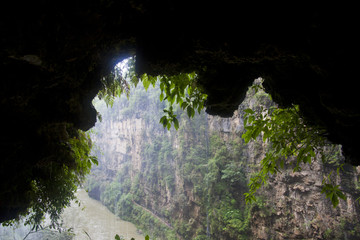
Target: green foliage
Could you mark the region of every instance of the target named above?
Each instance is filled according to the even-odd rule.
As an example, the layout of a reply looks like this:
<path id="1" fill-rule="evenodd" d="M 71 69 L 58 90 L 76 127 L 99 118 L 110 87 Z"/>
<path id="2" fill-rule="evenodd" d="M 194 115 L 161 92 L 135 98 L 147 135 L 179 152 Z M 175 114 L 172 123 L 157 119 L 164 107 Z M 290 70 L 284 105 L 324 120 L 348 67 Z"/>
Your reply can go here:
<path id="1" fill-rule="evenodd" d="M 174 113 L 173 108 L 174 103 L 178 104 L 182 110 L 186 111 L 189 118 L 194 116 L 197 110 L 199 114 L 204 107 L 204 103 L 208 95 L 202 93 L 201 90 L 196 87 L 196 79 L 197 75 L 193 72 L 193 73 L 186 74 L 182 73 L 174 76 L 160 76 L 154 77 L 144 74 L 141 78 L 146 91 L 151 83 L 154 87 L 157 80 L 160 84 L 160 88 L 161 92 L 159 98 L 161 102 L 166 100 L 169 104 L 169 108 L 164 109 L 164 115 L 160 118 L 160 123 L 169 130 L 171 127 L 172 122 L 176 130 L 179 128 L 179 123 L 177 117 Z"/>
<path id="2" fill-rule="evenodd" d="M 69 229 L 61 229 L 61 231 L 58 229 L 53 229 L 48 226 L 43 225 L 42 228 L 37 230 L 33 229 L 29 226 L 25 226 L 23 220 L 14 226 L 8 227 L 4 227 L 0 226 L 0 236 L 1 240 L 17 240 L 21 239 L 23 240 L 27 239 L 46 240 L 50 239 L 53 240 L 69 240 L 73 239 L 75 234 L 73 233 L 71 228 Z"/>
<path id="3" fill-rule="evenodd" d="M 106 104 L 112 106 L 114 102 L 115 98 L 120 97 L 124 93 L 129 97 L 130 90 L 130 86 L 132 85 L 136 86 L 139 81 L 135 73 L 135 57 L 131 57 L 124 61 L 122 66 L 117 66 L 107 75 L 101 78 L 101 82 L 103 86 L 101 90 L 100 90 L 98 94 L 98 98 L 105 100 Z"/>
<path id="4" fill-rule="evenodd" d="M 117 234 L 116 233 L 115 240 L 125 240 L 125 238 L 121 236 L 120 236 Z M 136 240 L 133 238 L 131 238 L 131 240 Z M 145 239 L 147 239 L 146 236 Z"/>
<path id="5" fill-rule="evenodd" d="M 135 72 L 135 57 L 127 59 L 123 64 L 122 67 L 118 66 L 108 75 L 102 78 L 101 80 L 103 87 L 98 94 L 98 98 L 105 100 L 107 105 L 113 106 L 115 99 L 125 93 L 128 98 L 130 94 L 130 88 L 137 85 L 140 79 L 146 91 L 148 90 L 150 85 L 155 86 L 158 81 L 161 91 L 159 97 L 160 101 L 166 101 L 169 106 L 163 110 L 164 114 L 160 119 L 160 123 L 170 131 L 172 124 L 176 130 L 179 128 L 179 122 L 173 108 L 174 102 L 182 109 L 187 112 L 189 117 L 194 117 L 196 111 L 200 112 L 204 107 L 204 103 L 207 97 L 196 85 L 197 76 L 196 73 L 182 73 L 172 76 L 151 76 L 144 74 L 139 78 Z M 100 114 L 98 114 L 99 120 L 102 118 Z"/>
<path id="6" fill-rule="evenodd" d="M 335 185 L 331 180 L 331 178 L 332 172 L 326 177 L 328 178 L 324 178 L 322 182 L 322 189 L 321 193 L 325 193 L 326 197 L 330 199 L 334 207 L 336 207 L 339 203 L 339 198 L 346 200 L 346 196 L 343 193 L 339 188 L 339 185 Z"/>
<path id="7" fill-rule="evenodd" d="M 79 179 L 79 183 L 83 180 L 84 180 L 85 175 L 87 175 L 90 171 L 93 164 L 98 165 L 98 161 L 96 157 L 91 155 L 90 156 L 91 144 L 91 140 L 88 134 L 79 130 L 77 136 L 73 137 L 68 140 L 68 144 L 69 144 L 72 152 L 72 156 L 75 160 L 76 170 L 76 175 L 82 179 Z"/>
<path id="8" fill-rule="evenodd" d="M 153 130 L 147 129 L 142 139 L 148 143 L 142 145 L 141 153 L 142 163 L 141 170 L 136 176 L 129 189 L 117 185 L 116 190 L 108 186 L 102 194 L 102 201 L 118 214 L 140 225 L 145 229 L 151 225 L 158 236 L 164 236 L 164 232 L 168 231 L 170 236 L 175 231 L 184 237 L 188 238 L 198 232 L 200 236 L 204 236 L 205 230 L 204 226 L 196 228 L 190 221 L 171 223 L 175 230 L 171 231 L 154 217 L 135 204 L 149 202 L 148 196 L 144 192 L 150 189 L 157 195 L 174 194 L 179 191 L 175 185 L 176 176 L 174 174 L 176 168 L 184 182 L 192 188 L 196 203 L 201 207 L 203 216 L 209 216 L 209 224 L 212 237 L 241 239 L 246 237 L 250 228 L 251 210 L 257 207 L 263 215 L 267 216 L 272 213 L 265 205 L 258 201 L 254 203 L 246 205 L 242 198 L 245 193 L 247 203 L 255 200 L 256 190 L 266 183 L 270 175 L 277 173 L 290 162 L 294 171 L 300 171 L 303 164 L 309 164 L 318 156 L 324 156 L 323 161 L 334 165 L 338 164 L 339 149 L 334 149 L 328 146 L 321 129 L 307 126 L 301 117 L 298 105 L 284 110 L 270 105 L 270 98 L 262 89 L 260 85 L 254 87 L 257 92 L 254 97 L 262 103 L 254 108 L 245 110 L 244 124 L 246 131 L 241 138 L 232 137 L 232 141 L 226 142 L 217 134 L 210 134 L 210 140 L 207 131 L 205 115 L 195 115 L 195 109 L 201 113 L 203 105 L 204 96 L 193 97 L 196 91 L 188 91 L 188 86 L 196 79 L 196 75 L 175 76 L 171 78 L 163 76 L 153 77 L 145 75 L 142 78 L 144 89 L 142 93 L 136 93 L 128 99 L 131 104 L 126 105 L 126 114 L 133 116 L 134 108 L 150 109 L 148 103 L 154 101 L 154 96 L 166 106 L 161 117 L 157 114 L 162 111 L 155 110 L 162 126 L 170 130 L 173 123 L 177 131 L 177 148 L 173 149 L 174 140 L 171 134 L 164 134 L 152 125 L 151 119 L 146 124 Z M 255 173 L 248 184 L 245 167 L 247 167 L 246 158 L 242 153 L 243 141 L 261 140 L 268 143 L 268 151 L 261 162 L 259 172 Z M 332 201 L 335 206 L 337 198 L 345 199 L 338 186 L 324 183 L 323 191 Z M 187 194 L 178 194 L 176 198 L 180 208 L 184 209 L 188 207 L 189 201 Z M 158 212 L 165 220 L 175 214 L 172 209 L 165 209 Z M 150 85 L 160 88 L 154 91 Z M 146 89 L 148 98 L 143 94 Z M 137 118 L 144 115 L 136 114 Z M 164 226 L 167 230 L 160 231 Z M 156 129 L 156 135 L 151 131 Z M 192 102 L 197 98 L 198 102 Z"/>
<path id="9" fill-rule="evenodd" d="M 186 219 L 176 221 L 172 218 L 177 215 L 176 208 L 157 209 L 155 204 L 152 209 L 159 212 L 155 214 L 172 224 L 170 228 L 139 205 L 146 206 L 147 202 L 161 201 L 170 194 L 172 199 L 176 199 L 179 208 L 186 209 L 189 203 L 187 194 L 179 194 L 180 189 L 176 182 L 180 177 L 193 188 L 196 203 L 201 207 L 201 215 L 212 214 L 219 216 L 226 212 L 234 211 L 239 214 L 228 214 L 226 219 L 217 216 L 211 223 L 214 236 L 243 236 L 247 234 L 245 229 L 249 229 L 245 219 L 249 215 L 240 213 L 245 206 L 241 193 L 246 190 L 246 178 L 243 170 L 245 158 L 242 154 L 242 139 L 238 136 L 228 143 L 224 143 L 223 139 L 217 134 L 210 134 L 210 140 L 207 125 L 207 117 L 203 110 L 189 118 L 187 108 L 183 109 L 177 104 L 175 98 L 172 110 L 178 121 L 178 130 L 175 135 L 173 130 L 164 131 L 156 119 L 161 118 L 162 110 L 165 104 L 159 104 L 160 84 L 157 79 L 154 89 L 151 81 L 147 86 L 147 97 L 142 93 L 146 90 L 140 86 L 132 91 L 127 104 L 123 103 L 129 115 L 143 118 L 150 110 L 153 114 L 148 119 L 146 131 L 142 134 L 143 143 L 141 144 L 140 155 L 142 160 L 141 169 L 132 179 L 130 187 L 122 185 L 130 177 L 130 173 L 122 170 L 111 183 L 103 182 L 101 189 L 101 201 L 124 220 L 128 220 L 134 223 L 145 232 L 163 239 L 178 239 L 177 233 L 189 240 L 197 234 L 206 236 L 206 219 L 202 219 L 205 224 L 199 225 Z M 139 103 L 144 103 L 141 107 L 146 110 L 133 114 Z M 223 196 L 228 200 L 219 202 L 219 196 Z M 92 185 L 98 185 L 98 181 L 88 181 Z M 217 226 L 222 229 L 220 233 L 216 235 Z M 154 193 L 150 197 L 146 192 L 150 190 Z M 114 106 L 118 106 L 119 100 L 114 100 Z M 167 109 L 171 107 L 168 102 Z M 101 113 L 105 116 L 109 113 Z M 122 114 L 115 118 L 121 118 Z M 166 94 L 164 89 L 164 99 Z M 242 189 L 239 194 L 238 189 Z"/>
<path id="10" fill-rule="evenodd" d="M 125 240 L 125 238 L 124 237 L 117 234 L 116 233 L 115 240 Z M 132 239 L 133 239 L 133 238 L 132 237 Z"/>
<path id="11" fill-rule="evenodd" d="M 210 234 L 213 239 L 246 239 L 249 232 L 252 213 L 257 212 L 261 217 L 273 215 L 272 209 L 261 199 L 254 202 L 256 190 L 267 183 L 269 175 L 278 173 L 290 162 L 294 171 L 300 171 L 303 164 L 309 164 L 319 156 L 324 156 L 322 160 L 341 169 L 341 165 L 338 160 L 340 152 L 339 148 L 328 147 L 321 129 L 307 126 L 301 117 L 298 106 L 286 109 L 282 109 L 271 106 L 269 96 L 263 91 L 260 85 L 254 87 L 257 92 L 254 97 L 261 103 L 252 109 L 246 109 L 244 123 L 246 131 L 242 138 L 231 136 L 230 141 L 226 141 L 216 133 L 209 135 L 205 116 L 201 111 L 203 104 L 194 104 L 188 87 L 196 79 L 196 75 L 184 75 L 171 78 L 163 76 L 153 77 L 144 75 L 141 80 L 144 88 L 132 90 L 128 103 L 123 103 L 120 116 L 142 118 L 146 119 L 147 128 L 142 134 L 141 169 L 133 178 L 131 183 L 123 185 L 130 176 L 128 172 L 121 172 L 116 182 L 107 183 L 102 192 L 101 200 L 113 211 L 122 218 L 133 222 L 152 235 L 167 239 L 176 239 L 176 232 L 188 240 L 196 234 L 199 240 Z M 267 142 L 268 152 L 261 162 L 259 172 L 255 173 L 248 184 L 246 172 L 247 164 L 245 155 L 242 151 L 244 144 L 254 140 Z M 183 189 L 174 183 L 180 179 L 184 181 L 184 187 L 191 188 L 194 197 L 191 201 L 201 207 L 200 213 L 203 224 L 195 224 L 189 219 L 171 220 L 179 209 L 189 209 L 189 193 L 180 193 Z M 156 209 L 156 204 L 152 204 L 152 210 L 159 211 L 153 215 L 141 207 L 153 202 L 161 202 L 170 195 L 178 205 L 172 209 Z M 337 185 L 324 181 L 323 192 L 337 205 L 336 199 L 345 197 Z M 160 119 L 162 125 L 170 131 L 165 132 L 155 126 L 153 119 Z M 172 125 L 178 130 L 176 140 L 172 134 Z M 161 222 L 160 218 L 171 222 L 171 227 Z M 198 101 L 203 101 L 206 97 L 199 95 Z M 208 216 L 209 232 L 205 230 Z M 243 197 L 245 193 L 247 202 L 252 202 L 246 205 Z M 155 115 L 145 115 L 151 110 Z M 148 110 L 136 112 L 136 109 Z M 153 192 L 149 200 L 149 191 Z M 156 103 L 158 99 L 162 104 Z M 182 86 L 177 88 L 177 83 Z M 200 111 L 200 115 L 194 113 Z"/>
<path id="12" fill-rule="evenodd" d="M 256 141 L 260 136 L 264 142 L 268 141 L 270 144 L 270 148 L 261 162 L 261 168 L 259 172 L 250 179 L 249 188 L 249 192 L 245 194 L 246 201 L 250 202 L 255 200 L 255 193 L 262 185 L 266 184 L 269 175 L 278 173 L 284 166 L 285 162 L 291 160 L 293 165 L 293 171 L 301 171 L 300 163 L 309 164 L 320 155 L 323 162 L 330 162 L 327 158 L 329 156 L 324 150 L 326 146 L 330 146 L 324 136 L 324 131 L 318 128 L 308 126 L 300 116 L 299 107 L 295 105 L 284 109 L 273 106 L 269 107 L 260 106 L 256 109 L 245 109 L 244 124 L 246 132 L 242 136 L 247 144 L 251 139 Z M 338 203 L 338 198 L 347 199 L 337 187 L 329 184 L 323 186 L 323 191 L 331 200 L 335 208 Z M 260 84 L 255 87 L 255 92 L 261 91 L 262 96 L 264 93 Z M 338 166 L 338 171 L 342 167 Z"/>
<path id="13" fill-rule="evenodd" d="M 163 110 L 165 114 L 166 115 L 162 116 L 159 122 L 165 127 L 166 127 L 169 131 L 171 127 L 171 123 L 173 123 L 176 130 L 179 128 L 179 124 L 178 120 L 173 112 L 173 107 L 171 106 L 167 109 L 165 109 Z"/>
<path id="14" fill-rule="evenodd" d="M 332 234 L 332 230 L 328 228 L 328 230 L 327 228 L 323 235 L 325 238 L 326 239 L 330 239 L 330 238 Z"/>
<path id="15" fill-rule="evenodd" d="M 175 233 L 150 213 L 140 206 L 145 197 L 144 190 L 145 186 L 154 189 L 160 184 L 173 192 L 175 185 L 175 177 L 172 175 L 174 170 L 168 163 L 173 159 L 173 152 L 171 140 L 167 136 L 167 132 L 161 131 L 165 134 L 163 138 L 158 136 L 153 139 L 141 149 L 141 154 L 144 164 L 144 169 L 131 179 L 130 172 L 129 173 L 130 166 L 126 165 L 117 174 L 113 181 L 109 182 L 104 182 L 102 185 L 100 199 L 109 209 L 124 220 L 129 220 L 145 231 L 150 233 L 155 236 L 167 236 L 171 239 L 176 239 L 168 236 L 175 236 Z M 94 181 L 89 180 L 87 184 L 95 186 Z M 158 130 L 158 123 L 155 127 L 151 124 L 149 125 Z M 160 215 L 165 216 L 167 212 L 163 211 Z M 91 175 L 90 179 L 97 177 Z M 146 184 L 144 187 L 144 180 Z"/>
<path id="16" fill-rule="evenodd" d="M 211 208 L 210 213 L 210 225 L 214 236 L 227 236 L 228 239 L 247 239 L 249 234 L 251 216 L 251 206 L 247 205 L 243 207 L 241 207 L 232 199 L 227 196 L 222 199 L 221 203 L 216 204 Z"/>
<path id="17" fill-rule="evenodd" d="M 236 163 L 234 162 L 232 162 L 227 164 L 226 165 L 223 171 L 222 169 L 222 174 L 221 179 L 224 180 L 225 180 L 233 184 L 235 183 L 246 182 L 245 175 L 243 168 Z"/>
<path id="18" fill-rule="evenodd" d="M 350 215 L 341 217 L 339 222 L 330 228 L 326 229 L 323 234 L 323 238 L 326 239 L 359 239 L 360 237 L 360 224 L 356 215 Z"/>
<path id="19" fill-rule="evenodd" d="M 242 193 L 247 190 L 247 181 L 244 169 L 246 157 L 243 154 L 243 143 L 240 138 L 236 138 L 226 143 L 218 134 L 214 133 L 210 135 L 209 150 L 209 160 L 207 166 L 207 171 L 204 178 L 205 182 L 204 189 L 206 189 L 208 198 L 205 203 L 207 213 L 209 218 L 211 233 L 212 237 L 216 238 L 237 239 L 247 239 L 249 234 L 251 214 L 250 213 L 251 205 L 246 205 L 242 197 Z"/>
<path id="20" fill-rule="evenodd" d="M 90 154 L 91 148 L 91 141 L 89 135 L 79 130 L 75 129 L 72 125 L 65 123 L 59 123 L 46 126 L 39 130 L 39 135 L 48 140 L 48 144 L 47 148 L 52 154 L 49 158 L 39 163 L 35 168 L 37 173 L 31 181 L 31 190 L 27 194 L 31 201 L 29 210 L 22 216 L 26 218 L 25 224 L 33 226 L 31 231 L 36 231 L 42 228 L 43 221 L 46 214 L 51 221 L 49 229 L 60 228 L 60 216 L 64 208 L 70 205 L 70 201 L 75 199 L 75 192 L 78 186 L 83 182 L 85 177 L 90 171 L 92 164 L 97 164 L 97 159 Z M 11 225 L 16 221 L 4 222 L 3 225 Z"/>

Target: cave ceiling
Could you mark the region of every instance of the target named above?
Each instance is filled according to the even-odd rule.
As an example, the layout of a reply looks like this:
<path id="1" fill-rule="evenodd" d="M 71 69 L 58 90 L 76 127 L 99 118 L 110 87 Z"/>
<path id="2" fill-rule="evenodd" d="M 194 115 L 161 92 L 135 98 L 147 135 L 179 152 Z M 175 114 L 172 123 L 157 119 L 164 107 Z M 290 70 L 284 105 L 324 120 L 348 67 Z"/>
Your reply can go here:
<path id="1" fill-rule="evenodd" d="M 196 71 L 199 76 L 199 84 L 209 96 L 206 106 L 208 114 L 229 117 L 242 101 L 248 87 L 256 77 L 265 78 L 264 86 L 280 106 L 299 105 L 304 117 L 309 123 L 326 129 L 328 140 L 342 145 L 348 164 L 360 165 L 359 141 L 360 112 L 357 87 L 358 69 L 358 14 L 355 6 L 334 4 L 317 6 L 313 4 L 286 5 L 234 4 L 236 2 L 164 1 L 131 0 L 127 1 L 95 0 L 91 1 L 28 1 L 23 3 L 13 2 L 3 8 L 0 18 L 1 34 L 1 103 L 3 128 L 1 136 L 1 193 L 0 200 L 2 220 L 13 217 L 6 206 L 11 203 L 14 212 L 23 205 L 18 196 L 16 204 L 5 201 L 7 196 L 27 189 L 8 190 L 10 185 L 21 182 L 31 177 L 31 167 L 47 156 L 44 150 L 44 140 L 39 137 L 39 130 L 45 125 L 61 122 L 67 122 L 82 130 L 87 130 L 93 126 L 96 120 L 96 113 L 90 102 L 101 87 L 100 78 L 110 72 L 116 63 L 127 57 L 136 55 L 136 68 L 138 73 L 159 74 L 176 74 L 182 72 Z"/>

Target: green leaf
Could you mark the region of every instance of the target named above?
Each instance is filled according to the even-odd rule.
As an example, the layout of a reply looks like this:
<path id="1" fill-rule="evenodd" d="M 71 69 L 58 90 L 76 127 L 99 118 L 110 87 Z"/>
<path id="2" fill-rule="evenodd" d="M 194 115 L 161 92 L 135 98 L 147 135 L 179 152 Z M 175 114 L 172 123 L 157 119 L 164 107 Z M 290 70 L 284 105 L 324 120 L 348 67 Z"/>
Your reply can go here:
<path id="1" fill-rule="evenodd" d="M 150 79 L 151 85 L 152 83 L 153 88 L 155 88 L 157 80 L 157 77 L 151 77 Z"/>
<path id="2" fill-rule="evenodd" d="M 115 237 L 116 240 L 120 240 L 120 237 L 117 233 Z"/>
<path id="3" fill-rule="evenodd" d="M 163 124 L 164 122 L 167 118 L 168 117 L 164 116 L 160 119 L 159 123 Z"/>
<path id="4" fill-rule="evenodd" d="M 147 91 L 148 87 L 149 87 L 151 82 L 149 80 L 149 76 L 148 78 L 147 74 L 143 74 L 141 78 L 142 80 L 143 85 L 146 91 Z"/>
<path id="5" fill-rule="evenodd" d="M 346 195 L 339 189 L 339 185 L 334 186 L 334 185 L 327 183 L 328 184 L 324 184 L 325 178 L 323 181 L 323 185 L 321 193 L 325 193 L 326 197 L 330 199 L 334 208 L 339 204 L 339 198 L 346 200 Z"/>
<path id="6" fill-rule="evenodd" d="M 249 109 L 245 109 L 244 112 L 250 114 L 254 114 L 255 113 L 252 109 L 248 108 Z"/>
<path id="7" fill-rule="evenodd" d="M 173 121 L 175 129 L 178 130 L 179 126 L 179 123 L 177 118 L 173 118 Z"/>
<path id="8" fill-rule="evenodd" d="M 168 126 L 168 120 L 169 119 L 165 118 L 162 123 L 163 124 L 163 128 L 164 127 Z"/>
<path id="9" fill-rule="evenodd" d="M 281 159 L 279 164 L 281 168 L 284 168 L 284 159 Z"/>
<path id="10" fill-rule="evenodd" d="M 345 200 L 347 199 L 346 195 L 344 194 L 339 190 L 337 192 L 337 196 L 342 199 Z"/>
<path id="11" fill-rule="evenodd" d="M 192 87 L 190 86 L 188 86 L 187 91 L 188 95 L 191 96 L 192 94 Z"/>
<path id="12" fill-rule="evenodd" d="M 187 114 L 189 118 L 191 118 L 193 110 L 193 108 L 189 105 L 186 110 L 187 110 Z"/>
<path id="13" fill-rule="evenodd" d="M 183 102 L 183 98 L 181 96 L 177 96 L 177 102 L 181 107 L 181 105 Z"/>
<path id="14" fill-rule="evenodd" d="M 250 115 L 247 119 L 249 120 L 247 120 L 249 124 L 252 124 L 254 122 L 255 118 L 253 115 Z"/>
<path id="15" fill-rule="evenodd" d="M 150 238 L 147 234 L 145 237 L 145 240 L 150 240 Z"/>
<path id="16" fill-rule="evenodd" d="M 242 136 L 243 140 L 244 138 L 245 143 L 248 143 L 251 139 L 250 131 L 246 131 Z"/>
<path id="17" fill-rule="evenodd" d="M 330 198 L 333 205 L 333 207 L 337 207 L 338 203 L 339 205 L 339 200 L 337 195 L 336 194 L 332 194 L 332 196 Z"/>
<path id="18" fill-rule="evenodd" d="M 194 108 L 191 108 L 191 117 L 193 118 L 195 116 L 195 112 Z"/>
<path id="19" fill-rule="evenodd" d="M 164 87 L 164 83 L 162 81 L 160 84 L 160 88 L 163 93 Z"/>
<path id="20" fill-rule="evenodd" d="M 98 165 L 98 161 L 96 157 L 95 156 L 91 156 L 90 159 L 92 162 L 93 163 L 96 165 Z"/>
<path id="21" fill-rule="evenodd" d="M 159 97 L 161 102 L 163 101 L 164 97 L 164 95 L 162 91 Z"/>
<path id="22" fill-rule="evenodd" d="M 186 102 L 184 102 L 180 105 L 183 110 L 185 110 L 189 104 Z"/>

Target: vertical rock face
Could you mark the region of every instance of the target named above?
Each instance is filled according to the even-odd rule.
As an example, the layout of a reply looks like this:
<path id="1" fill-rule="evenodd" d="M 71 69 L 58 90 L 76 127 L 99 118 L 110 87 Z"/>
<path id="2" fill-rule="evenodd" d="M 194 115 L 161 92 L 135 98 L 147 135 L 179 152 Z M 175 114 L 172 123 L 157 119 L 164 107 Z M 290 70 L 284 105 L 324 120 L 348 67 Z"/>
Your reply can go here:
<path id="1" fill-rule="evenodd" d="M 346 239 L 346 233 L 348 239 L 357 239 L 359 232 L 359 226 L 357 220 L 359 216 L 359 206 L 354 197 L 355 188 L 354 181 L 357 172 L 352 169 L 346 169 L 336 178 L 336 183 L 340 185 L 347 197 L 347 201 L 340 201 L 338 208 L 333 208 L 330 200 L 325 198 L 325 195 L 321 194 L 321 188 L 323 176 L 333 170 L 337 170 L 330 167 L 326 167 L 316 161 L 309 166 L 304 166 L 301 172 L 293 172 L 289 168 L 271 179 L 269 185 L 264 188 L 262 193 L 268 200 L 272 211 L 270 216 L 262 216 L 260 212 L 254 214 L 252 221 L 266 227 L 259 228 L 253 225 L 252 230 L 257 239 L 326 239 L 331 237 L 331 239 Z"/>
<path id="2" fill-rule="evenodd" d="M 115 120 L 107 119 L 104 121 L 102 133 L 98 135 L 94 135 L 93 139 L 98 145 L 102 147 L 102 150 L 106 157 L 106 161 L 103 161 L 102 164 L 107 170 L 113 172 L 114 174 L 119 171 L 124 167 L 124 163 L 126 163 L 130 160 L 133 167 L 133 171 L 139 171 L 141 166 L 141 162 L 140 153 L 139 149 L 142 143 L 142 134 L 145 129 L 145 123 L 143 119 L 136 118 L 132 119 Z"/>
<path id="3" fill-rule="evenodd" d="M 336 182 L 348 197 L 346 201 L 341 200 L 339 206 L 334 208 L 330 200 L 326 198 L 321 192 L 323 178 L 332 171 L 336 172 L 336 168 L 329 166 L 325 166 L 319 161 L 315 161 L 310 165 L 303 165 L 301 172 L 293 172 L 292 168 L 288 167 L 275 176 L 271 177 L 269 183 L 261 189 L 260 193 L 267 201 L 267 208 L 265 211 L 260 209 L 253 211 L 252 224 L 252 233 L 255 239 L 355 239 L 359 236 L 360 228 L 357 220 L 360 214 L 359 209 L 359 203 L 355 200 L 358 194 L 355 186 L 359 172 L 353 169 L 348 167 L 336 177 Z M 257 157 L 251 159 L 258 161 Z"/>
<path id="4" fill-rule="evenodd" d="M 322 188 L 322 181 L 329 173 L 336 172 L 336 168 L 328 164 L 323 164 L 319 159 L 308 165 L 302 165 L 302 170 L 294 173 L 290 163 L 279 173 L 271 177 L 268 184 L 260 190 L 260 196 L 268 200 L 266 209 L 253 209 L 253 215 L 251 221 L 251 231 L 253 239 L 357 239 L 360 235 L 360 226 L 357 219 L 360 217 L 360 211 L 359 204 L 356 200 L 359 195 L 358 185 L 359 168 L 354 168 L 346 164 L 339 175 L 334 174 L 336 184 L 340 186 L 347 198 L 347 201 L 341 201 L 337 208 L 334 208 L 330 200 L 325 197 L 321 192 Z M 242 133 L 244 129 L 243 120 L 241 113 L 244 108 L 252 108 L 259 104 L 273 104 L 267 100 L 256 100 L 256 98 L 248 96 L 231 118 L 210 117 L 210 126 L 213 130 L 221 133 L 223 139 L 227 141 L 230 135 Z M 246 146 L 247 160 L 248 165 L 258 164 L 265 155 L 266 144 L 261 141 L 257 142 L 251 142 Z M 336 153 L 340 157 L 341 148 L 339 145 Z M 251 172 L 257 169 L 252 169 Z"/>
<path id="5" fill-rule="evenodd" d="M 115 104 L 114 109 L 103 114 L 103 122 L 95 124 L 93 139 L 98 148 L 100 164 L 90 178 L 88 186 L 91 194 L 98 196 L 108 207 L 121 217 L 131 220 L 164 239 L 171 239 L 176 237 L 180 239 L 204 239 L 210 235 L 216 239 L 240 239 L 245 236 L 250 239 L 356 239 L 360 234 L 360 226 L 357 220 L 360 216 L 359 205 L 356 201 L 358 172 L 352 167 L 344 166 L 344 170 L 336 178 L 336 182 L 348 197 L 346 201 L 341 201 L 336 209 L 321 191 L 323 176 L 337 170 L 318 161 L 314 161 L 311 165 L 302 166 L 302 172 L 293 172 L 291 166 L 286 167 L 279 174 L 270 177 L 269 183 L 259 191 L 259 203 L 246 207 L 242 194 L 246 191 L 246 180 L 258 169 L 257 165 L 265 155 L 266 144 L 260 141 L 244 145 L 241 140 L 241 136 L 244 131 L 243 109 L 258 105 L 260 100 L 264 104 L 271 104 L 269 100 L 262 96 L 255 98 L 247 97 L 231 118 L 222 118 L 214 116 L 207 116 L 203 113 L 191 121 L 179 111 L 180 129 L 168 131 L 158 123 L 164 106 L 148 96 L 157 96 L 156 90 L 150 90 L 145 96 L 142 90 L 137 90 L 143 98 L 133 101 L 133 95 L 128 102 L 121 100 Z M 226 151 L 235 153 L 226 155 L 220 151 L 218 146 L 225 146 Z M 244 173 L 244 180 L 238 180 L 242 175 L 233 171 L 241 168 Z M 230 212 L 242 212 L 239 217 L 232 216 Z M 215 145 L 215 135 L 221 145 Z M 136 105 L 136 110 L 129 109 Z M 239 223 L 233 226 L 236 219 Z M 92 179 L 97 179 L 96 185 Z"/>

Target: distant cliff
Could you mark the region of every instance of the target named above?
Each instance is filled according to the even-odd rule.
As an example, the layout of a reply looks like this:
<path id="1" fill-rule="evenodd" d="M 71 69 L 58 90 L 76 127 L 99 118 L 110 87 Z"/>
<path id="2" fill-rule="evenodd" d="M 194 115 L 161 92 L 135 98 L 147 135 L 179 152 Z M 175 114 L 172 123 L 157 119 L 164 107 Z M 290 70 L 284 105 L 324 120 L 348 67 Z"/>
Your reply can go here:
<path id="1" fill-rule="evenodd" d="M 337 208 L 333 208 L 331 202 L 320 193 L 323 176 L 334 170 L 331 166 L 323 166 L 320 161 L 315 161 L 309 166 L 304 166 L 301 172 L 293 172 L 290 166 L 275 176 L 271 177 L 269 183 L 260 190 L 257 203 L 245 204 L 243 195 L 247 190 L 247 184 L 251 174 L 258 169 L 257 165 L 264 155 L 268 146 L 261 141 L 253 142 L 245 145 L 241 137 L 244 130 L 242 110 L 251 106 L 274 104 L 264 93 L 255 95 L 251 92 L 231 118 L 222 118 L 207 115 L 203 112 L 190 121 L 186 114 L 177 109 L 180 126 L 178 131 L 165 129 L 158 123 L 165 104 L 158 101 L 159 90 L 150 88 L 147 92 L 139 86 L 129 98 L 116 99 L 113 109 L 107 109 L 99 100 L 96 104 L 104 119 L 93 128 L 92 134 L 100 164 L 89 178 L 87 184 L 89 195 L 102 201 L 109 209 L 122 218 L 136 223 L 149 234 L 164 239 L 338 239 L 357 239 L 360 235 L 360 225 L 357 220 L 360 216 L 359 204 L 355 200 L 358 193 L 357 171 L 352 167 L 346 166 L 336 180 L 347 196 L 347 201 L 341 201 Z M 341 157 L 338 151 L 334 156 Z"/>

